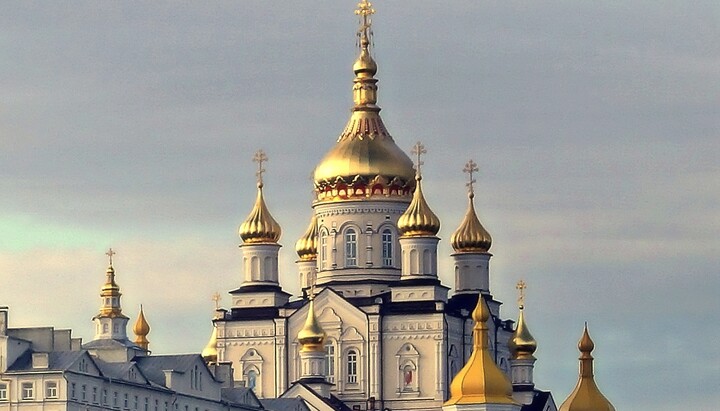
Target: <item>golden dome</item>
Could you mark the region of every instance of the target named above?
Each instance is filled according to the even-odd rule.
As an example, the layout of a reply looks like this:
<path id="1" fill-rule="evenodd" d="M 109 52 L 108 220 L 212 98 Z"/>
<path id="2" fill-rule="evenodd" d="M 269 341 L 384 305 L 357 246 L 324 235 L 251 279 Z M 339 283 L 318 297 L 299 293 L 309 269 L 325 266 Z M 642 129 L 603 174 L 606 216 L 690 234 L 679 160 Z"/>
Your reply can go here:
<path id="1" fill-rule="evenodd" d="M 351 116 L 337 143 L 324 157 L 314 171 L 315 186 L 319 201 L 361 200 L 376 196 L 380 198 L 395 196 L 408 200 L 414 184 L 414 171 L 412 162 L 406 154 L 397 146 L 387 130 L 379 114 L 380 109 L 377 105 L 377 81 L 374 77 L 377 71 L 377 65 L 369 52 L 370 21 L 368 16 L 374 12 L 369 5 L 360 11 L 363 20 L 359 31 L 360 39 L 360 54 L 353 66 L 355 76 L 353 87 L 353 95 L 354 105 Z"/>
<path id="2" fill-rule="evenodd" d="M 533 358 L 533 354 L 537 348 L 537 343 L 536 341 L 529 331 L 524 320 L 524 309 L 523 305 L 520 305 L 519 310 L 519 315 L 517 325 L 515 330 L 508 342 L 508 346 L 514 359 Z"/>
<path id="3" fill-rule="evenodd" d="M 581 354 L 579 358 L 580 362 L 580 372 L 579 379 L 573 391 L 563 403 L 560 407 L 558 411 L 615 411 L 614 407 L 600 391 L 594 380 L 593 367 L 593 358 L 591 353 L 594 348 L 594 343 L 590 337 L 588 331 L 586 323 L 583 334 L 578 344 Z"/>
<path id="4" fill-rule="evenodd" d="M 146 350 L 148 349 L 149 343 L 147 336 L 150 331 L 150 327 L 148 323 L 145 318 L 142 305 L 141 304 L 139 314 L 132 331 L 136 334 L 136 338 L 134 342 L 139 346 Z"/>
<path id="5" fill-rule="evenodd" d="M 324 342 L 327 335 L 320 325 L 317 320 L 314 309 L 314 299 L 311 297 L 309 305 L 308 314 L 304 325 L 298 334 L 298 341 L 301 345 L 301 351 L 324 351 Z"/>
<path id="6" fill-rule="evenodd" d="M 271 215 L 265 203 L 263 195 L 263 184 L 258 182 L 258 190 L 255 204 L 247 219 L 239 226 L 239 234 L 245 244 L 262 243 L 277 243 L 281 234 L 281 227 Z"/>
<path id="7" fill-rule="evenodd" d="M 450 399 L 443 405 L 468 404 L 516 404 L 512 397 L 512 385 L 508 378 L 498 367 L 490 355 L 487 322 L 490 316 L 489 311 L 483 297 L 479 295 L 478 302 L 472 314 L 475 323 L 473 335 L 473 350 L 469 360 L 453 379 L 450 388 Z"/>
<path id="8" fill-rule="evenodd" d="M 416 186 L 411 203 L 408 208 L 400 217 L 398 221 L 398 228 L 401 234 L 406 237 L 419 236 L 433 236 L 437 234 L 440 228 L 440 221 L 430 208 L 426 201 L 422 192 L 421 183 L 421 175 L 416 176 Z"/>
<path id="9" fill-rule="evenodd" d="M 486 229 L 481 225 L 474 208 L 474 193 L 471 191 L 468 196 L 469 200 L 468 210 L 461 224 L 453 234 L 451 238 L 451 244 L 454 250 L 459 253 L 465 253 L 476 252 L 485 253 L 489 251 L 492 243 L 492 238 Z"/>
<path id="10" fill-rule="evenodd" d="M 304 261 L 309 261 L 317 259 L 318 239 L 318 234 L 317 219 L 315 214 L 313 214 L 309 225 L 306 231 L 296 243 L 296 251 L 300 259 Z"/>
<path id="11" fill-rule="evenodd" d="M 215 324 L 213 324 L 213 330 L 210 339 L 205 347 L 202 351 L 201 355 L 203 359 L 207 362 L 217 362 L 218 355 L 217 350 L 217 328 Z"/>

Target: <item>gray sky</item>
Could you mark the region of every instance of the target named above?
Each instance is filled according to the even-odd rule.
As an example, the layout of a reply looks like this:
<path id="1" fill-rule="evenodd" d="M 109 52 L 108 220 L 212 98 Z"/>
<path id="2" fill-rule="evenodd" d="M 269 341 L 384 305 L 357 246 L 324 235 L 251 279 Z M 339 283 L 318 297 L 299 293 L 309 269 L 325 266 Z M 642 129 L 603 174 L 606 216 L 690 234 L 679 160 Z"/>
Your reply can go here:
<path id="1" fill-rule="evenodd" d="M 476 205 L 482 222 L 494 236 L 491 287 L 496 298 L 505 301 L 504 317 L 516 317 L 514 282 L 523 277 L 528 284 L 526 319 L 539 344 L 536 382 L 562 402 L 577 381 L 577 343 L 586 319 L 596 343 L 596 374 L 599 385 L 619 410 L 714 410 L 720 401 L 720 355 L 713 342 L 719 339 L 720 247 L 720 4 L 714 1 L 377 1 L 375 45 L 383 119 L 400 147 L 408 149 L 419 139 L 428 147 L 424 182 L 427 199 L 442 221 L 441 278 L 451 285 L 448 239 L 466 211 L 463 165 L 470 156 L 481 164 Z M 157 2 L 9 1 L 0 6 L 0 289 L 0 304 L 11 305 L 11 326 L 55 325 L 90 340 L 106 264 L 105 250 L 112 245 L 126 313 L 134 318 L 142 302 L 152 329 L 149 339 L 155 353 L 200 351 L 210 336 L 213 292 L 235 289 L 241 281 L 237 228 L 251 208 L 255 193 L 253 151 L 263 147 L 268 154 L 266 196 L 270 209 L 283 228 L 281 285 L 297 293 L 294 246 L 310 217 L 310 172 L 340 133 L 349 115 L 356 21 L 354 0 L 295 3 L 275 1 Z"/>

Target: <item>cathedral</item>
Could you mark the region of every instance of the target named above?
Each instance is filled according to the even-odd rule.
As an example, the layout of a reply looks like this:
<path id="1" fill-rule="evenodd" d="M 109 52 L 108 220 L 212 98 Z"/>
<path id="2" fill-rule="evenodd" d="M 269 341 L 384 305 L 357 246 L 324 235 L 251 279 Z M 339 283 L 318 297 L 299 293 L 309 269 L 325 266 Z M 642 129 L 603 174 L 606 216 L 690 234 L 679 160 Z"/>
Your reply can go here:
<path id="1" fill-rule="evenodd" d="M 352 409 L 385 410 L 439 410 L 444 406 L 462 411 L 477 400 L 497 405 L 493 410 L 556 410 L 551 394 L 535 388 L 533 377 L 536 343 L 523 319 L 522 292 L 526 286 L 520 281 L 520 315 L 517 321 L 501 318 L 500 303 L 492 297 L 489 278 L 492 238 L 479 219 L 475 209 L 473 185 L 477 166 L 471 159 L 464 168 L 469 177 L 467 212 L 450 239 L 453 250 L 451 267 L 437 267 L 440 222 L 422 192 L 422 143 L 412 149 L 413 160 L 399 147 L 382 121 L 378 99 L 377 64 L 372 55 L 372 5 L 366 0 L 359 2 L 358 56 L 353 65 L 352 106 L 349 120 L 335 143 L 314 170 L 314 196 L 308 229 L 296 243 L 297 275 L 303 293 L 298 299 L 284 292 L 278 273 L 281 228 L 266 205 L 263 178 L 265 153 L 259 150 L 253 160 L 258 163 L 257 199 L 248 217 L 240 226 L 243 280 L 232 292 L 230 307 L 217 309 L 212 337 L 204 352 L 215 362 L 232 364 L 236 383 L 252 389 L 259 398 L 273 398 L 308 389 L 323 397 L 337 399 Z M 454 270 L 454 283 L 450 288 L 439 281 L 438 270 Z"/>
<path id="2" fill-rule="evenodd" d="M 101 308 L 94 318 L 95 338 L 84 344 L 67 330 L 8 327 L 8 308 L 0 306 L 0 410 L 234 411 L 239 410 L 309 411 L 391 410 L 468 411 L 615 411 L 593 379 L 593 343 L 586 325 L 579 343 L 580 371 L 577 386 L 558 409 L 551 393 L 537 388 L 533 375 L 537 345 L 524 318 L 524 282 L 518 282 L 519 318 L 504 320 L 490 286 L 491 236 L 479 220 L 474 201 L 476 163 L 468 160 L 464 170 L 468 175 L 467 212 L 451 236 L 451 266 L 438 266 L 439 220 L 424 196 L 422 186 L 423 144 L 417 143 L 409 156 L 399 148 L 382 121 L 378 99 L 377 64 L 372 55 L 372 4 L 363 0 L 358 5 L 358 56 L 353 65 L 352 110 L 345 128 L 314 170 L 314 196 L 308 229 L 295 245 L 297 274 L 302 296 L 290 296 L 279 281 L 280 224 L 275 220 L 265 202 L 264 165 L 268 158 L 263 151 L 257 151 L 257 196 L 251 212 L 239 228 L 243 276 L 236 289 L 230 291 L 230 306 L 216 308 L 210 340 L 200 355 L 152 355 L 147 337 L 150 328 L 141 309 L 133 329 L 136 339 L 127 336 L 128 318 L 121 309 L 121 295 L 112 260 L 114 251 L 108 250 L 110 262 L 100 294 Z M 439 281 L 438 270 L 453 270 L 455 280 L 450 286 Z"/>

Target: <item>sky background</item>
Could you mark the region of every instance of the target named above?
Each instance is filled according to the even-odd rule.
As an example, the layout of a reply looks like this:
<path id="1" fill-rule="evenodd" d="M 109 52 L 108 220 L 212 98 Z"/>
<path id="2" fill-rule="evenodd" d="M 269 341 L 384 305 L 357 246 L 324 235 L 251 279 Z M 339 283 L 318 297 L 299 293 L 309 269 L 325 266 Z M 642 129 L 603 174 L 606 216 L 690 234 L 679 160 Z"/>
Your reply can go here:
<path id="1" fill-rule="evenodd" d="M 375 1 L 374 29 L 382 116 L 400 148 L 409 149 L 417 139 L 425 143 L 424 189 L 427 200 L 442 222 L 440 272 L 445 284 L 452 285 L 449 239 L 466 209 L 464 164 L 470 157 L 479 163 L 476 205 L 482 222 L 494 237 L 490 291 L 503 302 L 503 317 L 517 317 L 515 282 L 527 281 L 526 320 L 539 345 L 535 376 L 537 387 L 552 390 L 559 405 L 577 380 L 577 343 L 586 320 L 596 344 L 596 378 L 601 389 L 619 410 L 714 410 L 720 402 L 720 276 L 720 3 L 713 1 Z M 252 208 L 256 189 L 252 154 L 261 147 L 268 153 L 265 195 L 270 210 L 282 226 L 281 283 L 287 291 L 298 293 L 294 243 L 310 221 L 311 171 L 343 130 L 351 105 L 351 66 L 356 54 L 354 0 L 306 2 L 268 1 L 156 1 L 149 2 L 5 1 L 0 8 L 0 305 L 10 305 L 10 326 L 54 325 L 89 340 L 93 335 L 91 317 L 97 312 L 109 246 L 116 250 L 115 264 L 125 312 L 134 320 L 141 302 L 152 328 L 149 338 L 154 353 L 200 352 L 210 335 L 214 291 L 225 293 L 241 283 L 237 228 Z"/>

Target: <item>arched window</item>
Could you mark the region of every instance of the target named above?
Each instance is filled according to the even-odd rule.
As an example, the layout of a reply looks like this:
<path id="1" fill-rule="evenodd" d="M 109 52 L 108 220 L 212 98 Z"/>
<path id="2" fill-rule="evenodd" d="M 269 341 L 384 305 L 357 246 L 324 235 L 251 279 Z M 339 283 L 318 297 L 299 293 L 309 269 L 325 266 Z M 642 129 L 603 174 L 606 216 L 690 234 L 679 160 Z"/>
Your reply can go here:
<path id="1" fill-rule="evenodd" d="M 404 391 L 409 391 L 413 390 L 414 374 L 414 370 L 412 365 L 408 364 L 403 367 L 403 373 L 402 386 Z"/>
<path id="2" fill-rule="evenodd" d="M 109 331 L 109 327 L 107 323 L 104 323 L 103 326 L 103 333 L 107 333 Z"/>
<path id="3" fill-rule="evenodd" d="M 348 267 L 357 266 L 357 234 L 355 230 L 349 227 L 345 234 L 345 266 Z"/>
<path id="4" fill-rule="evenodd" d="M 335 383 L 335 346 L 331 343 L 325 344 L 325 354 L 326 358 L 325 365 L 325 372 L 326 380 L 331 383 Z"/>
<path id="5" fill-rule="evenodd" d="M 392 232 L 389 228 L 385 228 L 382 233 L 382 250 L 383 266 L 393 266 L 393 243 Z"/>
<path id="6" fill-rule="evenodd" d="M 353 350 L 349 350 L 347 353 L 347 383 L 357 383 L 357 351 Z"/>
<path id="7" fill-rule="evenodd" d="M 320 268 L 321 270 L 327 267 L 327 259 L 328 255 L 327 246 L 328 237 L 327 232 L 323 231 L 321 234 L 320 243 L 321 243 L 320 252 Z"/>
<path id="8" fill-rule="evenodd" d="M 254 369 L 250 369 L 247 373 L 247 388 L 251 389 L 251 390 L 255 391 L 257 384 L 257 378 L 258 374 L 256 370 Z"/>

